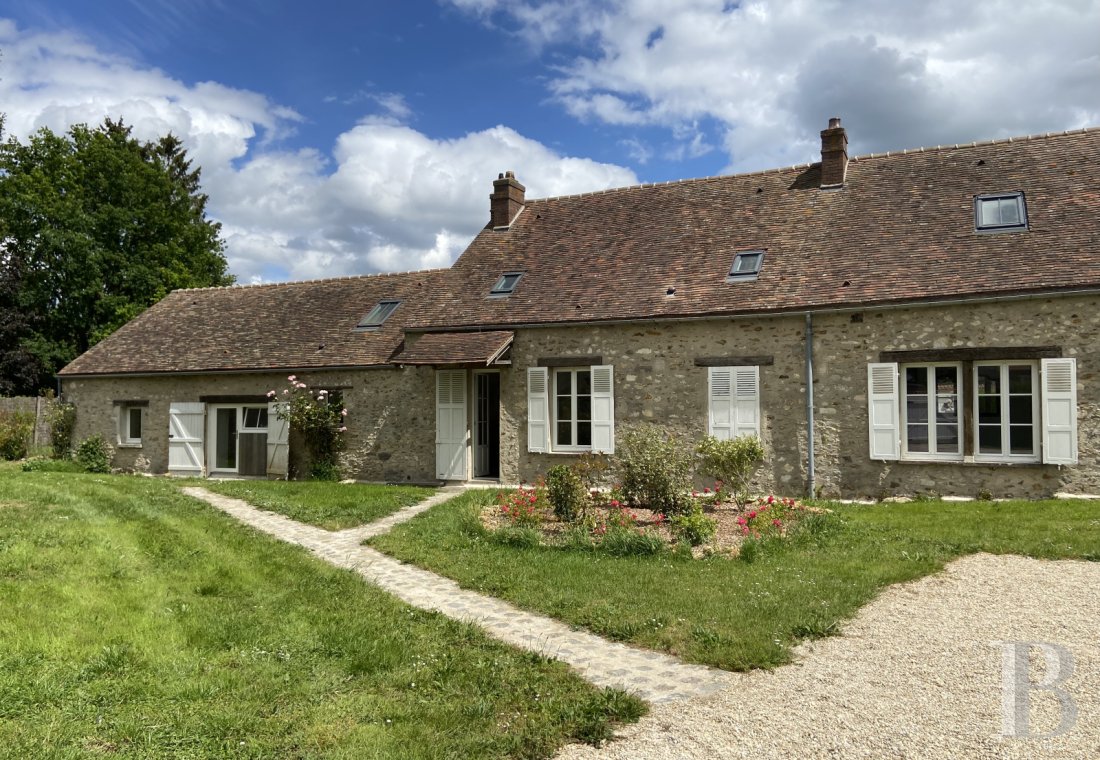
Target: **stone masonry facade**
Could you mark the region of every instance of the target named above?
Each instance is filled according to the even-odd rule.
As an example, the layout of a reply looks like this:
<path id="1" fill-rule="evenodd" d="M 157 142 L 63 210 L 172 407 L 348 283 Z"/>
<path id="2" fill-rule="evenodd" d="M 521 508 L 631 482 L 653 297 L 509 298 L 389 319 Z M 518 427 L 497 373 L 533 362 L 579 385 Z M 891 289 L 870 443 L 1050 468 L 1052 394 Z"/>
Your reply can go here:
<path id="1" fill-rule="evenodd" d="M 1100 296 L 1089 295 L 816 314 L 814 320 L 815 464 L 818 496 L 868 498 L 919 494 L 1043 497 L 1057 492 L 1100 493 Z M 614 366 L 616 432 L 645 421 L 668 428 L 690 444 L 707 432 L 707 367 L 696 365 L 696 358 L 769 356 L 772 363 L 760 365 L 761 431 L 767 457 L 756 483 L 757 489 L 787 495 L 805 494 L 807 487 L 805 352 L 804 315 L 517 329 L 509 366 L 501 368 L 500 474 L 502 483 L 532 482 L 554 464 L 573 461 L 576 455 L 527 452 L 526 370 L 545 358 L 577 358 L 576 367 L 600 363 Z M 1001 347 L 1058 346 L 1062 356 L 1077 358 L 1079 464 L 1075 466 L 872 461 L 868 455 L 867 366 L 887 351 Z M 303 380 L 317 387 L 341 387 L 350 414 L 345 473 L 357 479 L 393 482 L 430 482 L 435 474 L 435 372 L 430 366 L 302 373 Z M 117 446 L 117 400 L 147 400 L 147 415 L 141 448 L 118 448 L 115 463 L 118 468 L 166 472 L 168 408 L 171 401 L 198 401 L 202 396 L 262 394 L 285 385 L 287 372 L 249 374 L 66 379 L 64 396 L 78 405 L 76 441 L 98 432 Z"/>
<path id="2" fill-rule="evenodd" d="M 297 372 L 298 377 L 312 387 L 340 388 L 348 414 L 347 450 L 342 454 L 345 475 L 369 481 L 406 482 L 432 482 L 435 470 L 435 449 L 434 374 L 430 368 L 383 369 Z M 76 403 L 77 415 L 74 441 L 99 433 L 116 448 L 114 467 L 162 474 L 167 471 L 169 405 L 175 401 L 198 401 L 204 396 L 260 395 L 287 387 L 287 372 L 271 373 L 65 379 L 63 388 L 66 400 Z M 116 401 L 147 401 L 141 446 L 119 447 Z"/>
<path id="3" fill-rule="evenodd" d="M 1099 493 L 1100 484 L 1100 296 L 1065 296 L 973 304 L 943 305 L 814 315 L 815 478 L 818 496 L 870 498 L 924 493 L 973 497 L 985 492 L 997 497 L 1043 497 L 1058 492 Z M 510 370 L 502 378 L 501 465 L 504 482 L 532 481 L 554 464 L 571 461 L 572 454 L 528 454 L 526 443 L 526 369 L 545 357 L 577 357 L 581 367 L 583 357 L 598 357 L 615 370 L 616 431 L 635 422 L 652 422 L 666 427 L 691 442 L 707 432 L 707 368 L 695 365 L 695 357 L 769 355 L 774 363 L 760 367 L 761 433 L 768 457 L 755 485 L 762 491 L 804 495 L 807 486 L 806 455 L 805 322 L 801 316 L 548 328 L 517 331 Z M 1074 466 L 871 461 L 868 453 L 867 364 L 880 361 L 882 351 L 1058 345 L 1063 356 L 1077 358 L 1079 464 Z"/>

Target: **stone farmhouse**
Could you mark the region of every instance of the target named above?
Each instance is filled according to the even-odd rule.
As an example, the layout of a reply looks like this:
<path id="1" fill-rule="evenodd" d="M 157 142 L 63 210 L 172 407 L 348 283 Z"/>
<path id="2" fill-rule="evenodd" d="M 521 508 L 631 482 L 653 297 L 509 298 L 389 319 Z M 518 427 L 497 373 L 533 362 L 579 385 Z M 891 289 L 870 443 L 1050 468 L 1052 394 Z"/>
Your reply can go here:
<path id="1" fill-rule="evenodd" d="M 349 411 L 345 471 L 358 479 L 397 482 L 491 480 L 526 482 L 582 451 L 612 452 L 623 426 L 655 422 L 685 437 L 759 435 L 768 454 L 758 485 L 782 494 L 869 497 L 922 492 L 1032 496 L 1100 490 L 1100 129 L 850 157 L 845 130 L 835 118 L 823 132 L 820 163 L 762 172 L 640 186 L 533 201 L 510 172 L 493 182 L 490 221 L 450 269 L 279 284 L 176 291 L 61 370 L 63 395 L 77 405 L 77 438 L 100 432 L 117 446 L 116 466 L 181 475 L 284 476 L 288 468 L 288 434 L 266 395 L 292 375 L 341 395 Z"/>

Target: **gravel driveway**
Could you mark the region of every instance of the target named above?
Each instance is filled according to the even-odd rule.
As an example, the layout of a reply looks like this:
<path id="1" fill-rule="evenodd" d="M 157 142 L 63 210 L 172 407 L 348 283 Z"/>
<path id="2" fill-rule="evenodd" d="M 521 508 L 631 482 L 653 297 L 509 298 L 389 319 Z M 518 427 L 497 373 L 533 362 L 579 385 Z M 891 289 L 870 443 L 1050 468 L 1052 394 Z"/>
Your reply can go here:
<path id="1" fill-rule="evenodd" d="M 581 745 L 565 747 L 559 759 L 784 758 L 1100 758 L 1100 563 L 1040 560 L 983 554 L 956 560 L 942 573 L 887 590 L 844 627 L 843 635 L 802 645 L 793 664 L 773 670 L 733 676 L 733 687 L 712 696 L 655 706 L 648 717 L 622 731 L 622 738 L 598 750 Z M 1004 641 L 1043 642 L 1059 645 L 1072 657 L 1073 673 L 1059 683 L 1077 710 L 1076 722 L 1063 735 L 1050 739 L 1007 737 L 1002 733 Z M 1051 732 L 1063 720 L 1063 706 L 1052 691 L 1029 689 L 1031 733 Z M 1046 662 L 1041 649 L 1032 647 L 1029 673 L 1033 683 L 1045 676 Z"/>

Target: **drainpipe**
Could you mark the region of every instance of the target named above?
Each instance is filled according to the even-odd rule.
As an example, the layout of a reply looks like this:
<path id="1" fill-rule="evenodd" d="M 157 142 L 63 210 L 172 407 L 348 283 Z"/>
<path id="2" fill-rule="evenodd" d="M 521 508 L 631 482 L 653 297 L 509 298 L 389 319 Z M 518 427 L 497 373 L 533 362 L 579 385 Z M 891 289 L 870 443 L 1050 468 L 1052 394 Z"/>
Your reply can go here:
<path id="1" fill-rule="evenodd" d="M 807 428 L 807 475 L 808 495 L 811 499 L 815 497 L 816 486 L 815 479 L 815 435 L 814 412 L 813 371 L 813 327 L 812 314 L 807 312 L 805 316 L 805 346 L 806 404 Z"/>

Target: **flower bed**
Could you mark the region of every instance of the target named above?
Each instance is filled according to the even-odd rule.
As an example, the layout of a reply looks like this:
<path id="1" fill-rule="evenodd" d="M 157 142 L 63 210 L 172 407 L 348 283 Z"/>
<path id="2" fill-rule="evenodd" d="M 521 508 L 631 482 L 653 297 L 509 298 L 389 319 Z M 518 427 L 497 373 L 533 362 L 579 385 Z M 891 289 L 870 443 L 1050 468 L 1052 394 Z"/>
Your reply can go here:
<path id="1" fill-rule="evenodd" d="M 517 528 L 537 531 L 540 544 L 551 546 L 575 546 L 586 543 L 589 548 L 598 548 L 609 534 L 620 538 L 626 533 L 649 539 L 651 544 L 671 549 L 686 542 L 684 530 L 678 526 L 689 520 L 701 520 L 713 525 L 712 535 L 691 548 L 692 555 L 698 557 L 714 554 L 737 556 L 743 543 L 749 539 L 782 538 L 807 514 L 827 512 L 822 509 L 805 505 L 794 499 L 769 496 L 741 505 L 719 488 L 692 493 L 690 508 L 682 515 L 669 516 L 659 511 L 628 505 L 601 492 L 593 492 L 583 514 L 572 520 L 556 518 L 543 486 L 525 486 L 515 490 L 498 493 L 497 503 L 484 508 L 480 516 L 482 525 L 494 535 Z"/>

